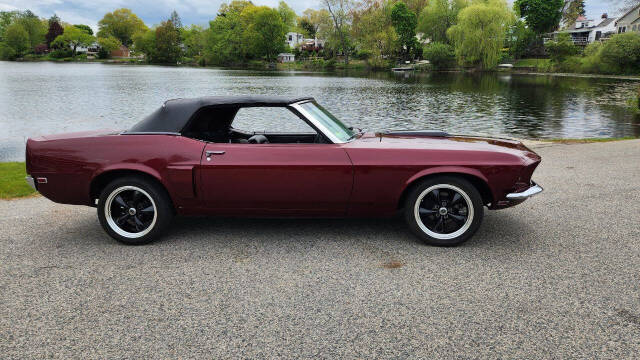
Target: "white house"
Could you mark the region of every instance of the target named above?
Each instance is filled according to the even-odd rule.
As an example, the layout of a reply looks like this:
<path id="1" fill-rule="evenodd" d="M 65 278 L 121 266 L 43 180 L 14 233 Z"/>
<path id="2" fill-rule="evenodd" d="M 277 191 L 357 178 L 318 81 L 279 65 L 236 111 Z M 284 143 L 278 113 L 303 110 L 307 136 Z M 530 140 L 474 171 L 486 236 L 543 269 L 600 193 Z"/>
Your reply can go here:
<path id="1" fill-rule="evenodd" d="M 605 12 L 598 21 L 581 16 L 577 18 L 574 25 L 567 29 L 553 33 L 553 37 L 560 33 L 569 33 L 575 45 L 585 46 L 589 44 L 607 37 L 616 32 L 615 18 L 610 18 Z"/>
<path id="2" fill-rule="evenodd" d="M 293 32 L 288 32 L 286 35 L 286 42 L 289 46 L 290 48 L 294 48 L 299 44 L 303 43 L 304 39 L 304 35 L 299 33 Z"/>
<path id="3" fill-rule="evenodd" d="M 278 62 L 284 63 L 293 62 L 295 61 L 295 55 L 290 53 L 281 53 L 277 55 Z"/>
<path id="4" fill-rule="evenodd" d="M 634 32 L 640 32 L 640 4 L 639 4 L 628 11 L 619 18 L 615 23 L 617 29 L 617 33 Z"/>

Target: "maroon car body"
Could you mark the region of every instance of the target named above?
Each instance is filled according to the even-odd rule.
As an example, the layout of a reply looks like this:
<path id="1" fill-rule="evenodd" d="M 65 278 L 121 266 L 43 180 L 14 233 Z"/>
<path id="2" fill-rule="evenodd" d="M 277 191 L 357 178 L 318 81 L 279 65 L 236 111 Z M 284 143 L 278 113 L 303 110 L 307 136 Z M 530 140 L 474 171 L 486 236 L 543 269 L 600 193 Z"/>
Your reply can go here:
<path id="1" fill-rule="evenodd" d="M 26 153 L 27 172 L 34 180 L 38 191 L 47 198 L 58 203 L 96 206 L 103 187 L 118 177 L 137 174 L 154 179 L 166 189 L 176 213 L 186 215 L 206 214 L 217 215 L 273 216 L 373 217 L 394 215 L 402 206 L 408 190 L 415 183 L 434 175 L 453 175 L 463 178 L 475 186 L 489 209 L 505 208 L 522 202 L 527 196 L 506 196 L 510 194 L 522 194 L 536 185 L 530 179 L 541 158 L 518 141 L 447 135 L 435 132 L 356 133 L 351 140 L 340 143 L 323 142 L 309 143 L 261 143 L 213 142 L 187 136 L 182 132 L 153 132 L 99 130 L 37 137 L 27 140 Z M 253 106 L 276 103 L 286 107 L 309 99 L 271 99 L 251 97 L 236 102 Z"/>

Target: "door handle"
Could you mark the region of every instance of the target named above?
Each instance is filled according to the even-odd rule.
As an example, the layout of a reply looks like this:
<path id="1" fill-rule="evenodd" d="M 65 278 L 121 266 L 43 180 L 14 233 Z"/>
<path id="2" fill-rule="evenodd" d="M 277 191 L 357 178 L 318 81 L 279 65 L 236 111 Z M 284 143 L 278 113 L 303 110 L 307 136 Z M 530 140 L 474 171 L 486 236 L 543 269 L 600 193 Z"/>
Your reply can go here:
<path id="1" fill-rule="evenodd" d="M 206 152 L 206 157 L 210 157 L 212 155 L 221 155 L 225 154 L 225 151 L 206 151 L 205 154 Z"/>

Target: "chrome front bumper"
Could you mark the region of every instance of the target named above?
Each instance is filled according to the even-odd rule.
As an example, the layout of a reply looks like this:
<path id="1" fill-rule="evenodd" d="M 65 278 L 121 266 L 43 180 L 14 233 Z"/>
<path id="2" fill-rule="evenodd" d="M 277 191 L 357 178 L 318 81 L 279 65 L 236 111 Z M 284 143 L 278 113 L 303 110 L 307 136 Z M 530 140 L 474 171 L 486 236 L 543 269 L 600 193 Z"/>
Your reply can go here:
<path id="1" fill-rule="evenodd" d="M 523 200 L 535 195 L 538 194 L 543 191 L 543 188 L 534 182 L 532 180 L 532 186 L 526 190 L 522 192 L 514 193 L 510 193 L 505 196 L 509 200 Z"/>
<path id="2" fill-rule="evenodd" d="M 37 191 L 36 185 L 35 184 L 35 180 L 30 176 L 26 176 L 25 180 L 33 189 Z"/>

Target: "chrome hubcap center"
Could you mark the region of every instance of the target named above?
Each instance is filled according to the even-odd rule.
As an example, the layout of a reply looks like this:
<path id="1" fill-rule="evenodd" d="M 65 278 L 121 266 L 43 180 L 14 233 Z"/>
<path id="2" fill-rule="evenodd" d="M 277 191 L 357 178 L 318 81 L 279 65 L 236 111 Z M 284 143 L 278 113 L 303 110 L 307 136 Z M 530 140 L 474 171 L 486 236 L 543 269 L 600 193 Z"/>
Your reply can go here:
<path id="1" fill-rule="evenodd" d="M 128 211 L 128 213 L 132 216 L 136 214 L 136 209 L 134 208 L 130 208 Z"/>
<path id="2" fill-rule="evenodd" d="M 441 207 L 439 210 L 439 214 L 443 216 L 446 215 L 447 215 L 448 211 L 449 210 L 445 207 Z"/>

